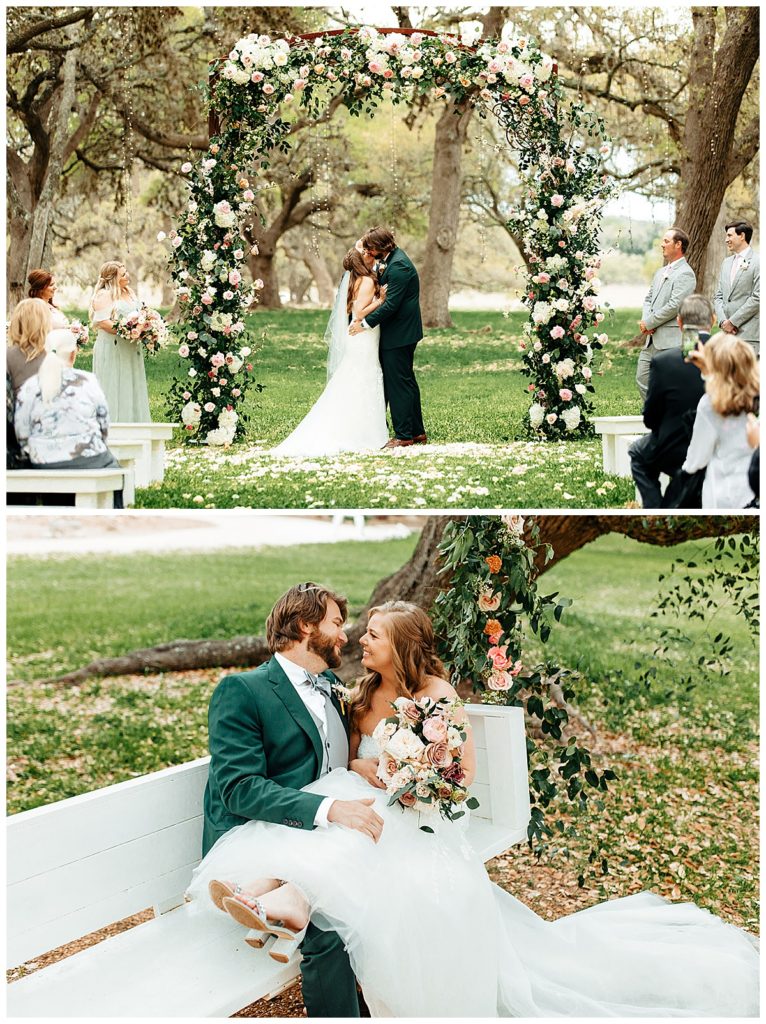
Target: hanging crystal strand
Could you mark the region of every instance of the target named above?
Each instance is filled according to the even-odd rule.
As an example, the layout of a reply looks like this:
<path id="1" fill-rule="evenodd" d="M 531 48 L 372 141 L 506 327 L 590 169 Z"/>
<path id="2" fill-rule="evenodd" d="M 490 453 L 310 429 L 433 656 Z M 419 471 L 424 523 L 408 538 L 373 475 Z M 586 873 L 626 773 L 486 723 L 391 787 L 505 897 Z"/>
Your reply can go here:
<path id="1" fill-rule="evenodd" d="M 123 130 L 123 185 L 125 208 L 125 251 L 128 256 L 131 252 L 130 243 L 132 232 L 133 209 L 132 202 L 132 174 L 134 139 L 132 126 L 133 114 L 133 91 L 132 86 L 133 68 L 129 65 L 126 69 L 123 79 L 123 102 L 125 114 Z M 132 12 L 128 9 L 127 14 L 126 29 L 127 53 L 133 53 L 134 24 Z"/>
<path id="2" fill-rule="evenodd" d="M 392 219 L 397 221 L 399 214 L 399 204 L 400 200 L 398 174 L 396 138 L 396 126 L 394 105 L 392 97 L 389 94 L 389 99 L 391 114 L 390 148 L 391 166 L 392 197 L 393 201 L 392 206 Z"/>

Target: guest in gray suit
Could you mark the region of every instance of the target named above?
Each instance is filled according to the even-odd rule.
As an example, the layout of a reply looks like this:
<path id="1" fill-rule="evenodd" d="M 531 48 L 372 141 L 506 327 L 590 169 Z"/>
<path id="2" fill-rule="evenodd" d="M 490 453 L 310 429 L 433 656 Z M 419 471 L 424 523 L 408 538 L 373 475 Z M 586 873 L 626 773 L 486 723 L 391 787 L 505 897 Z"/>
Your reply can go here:
<path id="1" fill-rule="evenodd" d="M 759 302 L 760 268 L 759 255 L 750 247 L 753 231 L 753 226 L 743 220 L 726 225 L 726 243 L 731 255 L 724 260 L 721 267 L 718 290 L 714 301 L 717 322 L 723 332 L 736 335 L 739 339 L 747 342 L 754 348 L 755 354 L 759 356 Z"/>
<path id="2" fill-rule="evenodd" d="M 688 235 L 677 228 L 669 228 L 663 237 L 661 245 L 665 266 L 656 272 L 643 305 L 643 317 L 639 325 L 641 333 L 645 336 L 645 344 L 639 354 L 636 379 L 642 400 L 646 400 L 649 378 L 649 367 L 654 354 L 659 351 L 681 347 L 681 331 L 676 321 L 682 300 L 694 292 L 696 287 L 696 275 L 684 257 L 689 243 Z"/>

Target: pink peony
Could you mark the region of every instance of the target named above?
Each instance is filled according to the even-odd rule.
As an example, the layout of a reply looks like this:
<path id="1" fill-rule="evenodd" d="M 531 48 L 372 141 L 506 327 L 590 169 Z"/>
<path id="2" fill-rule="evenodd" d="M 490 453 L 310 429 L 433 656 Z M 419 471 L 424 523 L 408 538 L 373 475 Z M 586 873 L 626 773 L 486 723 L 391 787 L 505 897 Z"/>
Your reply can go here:
<path id="1" fill-rule="evenodd" d="M 425 720 L 423 727 L 423 735 L 430 743 L 439 743 L 445 741 L 447 737 L 448 727 L 446 722 L 442 717 L 431 717 Z"/>

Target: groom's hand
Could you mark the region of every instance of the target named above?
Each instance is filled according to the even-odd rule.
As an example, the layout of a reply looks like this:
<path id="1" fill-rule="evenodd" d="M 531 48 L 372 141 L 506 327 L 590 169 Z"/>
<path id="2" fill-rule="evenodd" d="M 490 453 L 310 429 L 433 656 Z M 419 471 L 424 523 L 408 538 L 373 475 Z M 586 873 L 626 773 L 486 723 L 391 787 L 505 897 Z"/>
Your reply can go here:
<path id="1" fill-rule="evenodd" d="M 375 843 L 379 840 L 384 824 L 383 820 L 371 807 L 374 801 L 370 798 L 362 800 L 335 800 L 331 806 L 328 815 L 328 821 L 340 824 L 359 831 L 371 837 Z"/>

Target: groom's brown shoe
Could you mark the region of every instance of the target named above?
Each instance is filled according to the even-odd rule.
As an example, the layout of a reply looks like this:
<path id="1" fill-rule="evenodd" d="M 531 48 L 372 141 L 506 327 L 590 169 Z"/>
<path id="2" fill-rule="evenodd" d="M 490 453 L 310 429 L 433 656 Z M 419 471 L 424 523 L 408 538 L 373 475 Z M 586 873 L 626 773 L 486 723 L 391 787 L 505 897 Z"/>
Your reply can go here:
<path id="1" fill-rule="evenodd" d="M 424 433 L 414 437 L 412 440 L 412 444 L 424 444 L 428 443 L 427 435 Z"/>
<path id="2" fill-rule="evenodd" d="M 405 447 L 413 445 L 414 441 L 411 439 L 407 439 L 391 438 L 383 447 L 381 450 L 389 449 L 399 447 Z"/>

